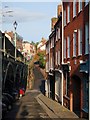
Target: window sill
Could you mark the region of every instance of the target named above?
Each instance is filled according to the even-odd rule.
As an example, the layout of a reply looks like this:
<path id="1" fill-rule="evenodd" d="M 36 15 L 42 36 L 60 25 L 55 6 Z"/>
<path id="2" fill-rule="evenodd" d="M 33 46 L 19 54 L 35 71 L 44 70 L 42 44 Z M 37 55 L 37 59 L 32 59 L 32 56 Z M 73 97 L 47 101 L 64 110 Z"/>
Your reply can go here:
<path id="1" fill-rule="evenodd" d="M 89 53 L 85 53 L 84 55 L 89 55 Z"/>
<path id="2" fill-rule="evenodd" d="M 67 26 L 70 22 L 69 20 L 67 23 Z"/>
<path id="3" fill-rule="evenodd" d="M 68 100 L 70 100 L 70 98 L 66 95 L 63 96 Z"/>
<path id="4" fill-rule="evenodd" d="M 81 54 L 79 55 L 77 56 L 80 57 L 83 55 Z"/>
<path id="5" fill-rule="evenodd" d="M 85 3 L 85 8 L 89 3 L 89 1 L 86 5 Z"/>
<path id="6" fill-rule="evenodd" d="M 70 57 L 67 57 L 67 59 L 70 59 Z"/>
<path id="7" fill-rule="evenodd" d="M 72 55 L 72 59 L 77 57 L 75 56 L 75 54 L 73 57 Z"/>
<path id="8" fill-rule="evenodd" d="M 89 112 L 88 108 L 84 108 L 81 110 L 87 113 Z"/>
<path id="9" fill-rule="evenodd" d="M 82 8 L 79 12 L 78 10 L 78 15 L 82 12 Z"/>
<path id="10" fill-rule="evenodd" d="M 73 19 L 77 18 L 76 17 L 76 16 L 77 15 L 73 16 Z"/>

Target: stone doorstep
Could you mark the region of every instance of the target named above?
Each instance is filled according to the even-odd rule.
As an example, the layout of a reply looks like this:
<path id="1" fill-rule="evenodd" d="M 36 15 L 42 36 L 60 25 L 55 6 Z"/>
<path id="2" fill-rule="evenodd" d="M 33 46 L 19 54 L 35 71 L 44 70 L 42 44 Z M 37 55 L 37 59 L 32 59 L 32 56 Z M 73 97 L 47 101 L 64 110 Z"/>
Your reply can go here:
<path id="1" fill-rule="evenodd" d="M 66 108 L 55 101 L 53 101 L 53 100 L 48 98 L 42 94 L 40 94 L 37 96 L 48 108 L 60 118 L 79 118 L 77 115 Z"/>

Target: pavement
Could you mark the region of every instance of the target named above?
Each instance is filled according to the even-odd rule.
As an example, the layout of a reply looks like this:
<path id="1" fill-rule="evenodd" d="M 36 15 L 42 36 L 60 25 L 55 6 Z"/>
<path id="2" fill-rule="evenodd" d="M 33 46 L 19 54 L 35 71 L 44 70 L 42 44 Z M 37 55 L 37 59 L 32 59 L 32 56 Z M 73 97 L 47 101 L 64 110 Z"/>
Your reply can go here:
<path id="1" fill-rule="evenodd" d="M 49 108 L 51 112 L 52 111 L 53 114 L 50 114 L 50 116 L 48 112 L 49 117 L 52 118 L 54 117 L 52 117 L 54 113 L 54 116 L 56 116 L 56 118 L 63 118 L 61 119 L 68 118 L 80 118 L 73 112 L 72 112 L 63 106 L 59 103 L 51 99 L 50 99 L 42 94 L 39 94 L 36 98 L 40 104 L 42 101 L 43 104 L 47 106 L 48 110 Z"/>
<path id="2" fill-rule="evenodd" d="M 84 119 L 77 118 L 79 117 L 74 113 L 70 111 L 57 102 L 52 100 L 45 96 L 39 91 L 34 89 L 35 90 L 27 90 L 25 94 L 25 96 L 24 96 L 20 99 L 13 105 L 13 109 L 7 113 L 3 120 L 5 119 L 6 120 L 14 120 L 18 119 L 23 120 L 21 119 L 30 120 L 28 119 L 33 120 L 43 120 L 41 119 L 48 120 L 86 120 Z"/>

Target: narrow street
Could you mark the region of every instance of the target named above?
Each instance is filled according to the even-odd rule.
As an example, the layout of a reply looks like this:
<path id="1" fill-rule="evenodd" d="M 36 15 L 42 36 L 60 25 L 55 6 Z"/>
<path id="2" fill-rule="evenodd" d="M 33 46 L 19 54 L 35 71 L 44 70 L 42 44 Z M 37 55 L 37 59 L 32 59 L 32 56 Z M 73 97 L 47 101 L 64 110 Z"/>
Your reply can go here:
<path id="1" fill-rule="evenodd" d="M 10 112 L 9 111 L 5 117 L 5 119 L 12 119 L 21 118 L 19 119 L 26 118 L 40 118 L 38 119 L 43 118 L 49 118 L 49 117 L 45 111 L 42 107 L 38 102 L 36 99 L 37 96 L 41 93 L 40 90 L 43 91 L 42 87 L 43 89 L 42 85 L 41 87 L 42 82 L 44 79 L 43 75 L 42 75 L 37 67 L 34 67 L 34 68 L 33 72 L 34 70 L 35 79 L 34 83 L 33 90 L 27 90 L 25 94 L 25 96 L 24 96 L 14 104 L 13 108 Z"/>
<path id="2" fill-rule="evenodd" d="M 38 66 L 34 66 L 33 72 L 34 74 L 34 85 L 32 90 L 30 90 L 28 89 L 25 94 L 25 96 L 24 96 L 20 99 L 13 105 L 13 109 L 7 113 L 4 117 L 6 120 L 9 119 L 13 120 L 20 119 L 29 119 L 27 118 L 31 119 L 40 120 L 40 119 L 42 120 L 43 118 L 47 119 L 52 120 L 57 118 L 59 120 L 63 119 L 65 120 L 67 118 L 78 118 L 78 116 L 61 105 L 57 102 L 54 101 L 43 95 L 44 93 L 44 89 L 42 88 L 46 87 L 44 85 L 44 78 Z"/>

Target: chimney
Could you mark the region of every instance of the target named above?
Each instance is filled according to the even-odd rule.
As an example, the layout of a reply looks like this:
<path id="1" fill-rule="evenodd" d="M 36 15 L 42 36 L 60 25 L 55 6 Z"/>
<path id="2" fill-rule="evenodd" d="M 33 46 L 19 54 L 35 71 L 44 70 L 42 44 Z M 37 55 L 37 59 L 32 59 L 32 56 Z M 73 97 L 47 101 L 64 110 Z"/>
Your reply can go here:
<path id="1" fill-rule="evenodd" d="M 54 24 L 55 25 L 58 19 L 59 18 L 53 17 L 51 20 L 51 32 L 54 28 Z"/>
<path id="2" fill-rule="evenodd" d="M 62 12 L 62 5 L 58 5 L 57 10 L 57 17 L 59 18 Z"/>

